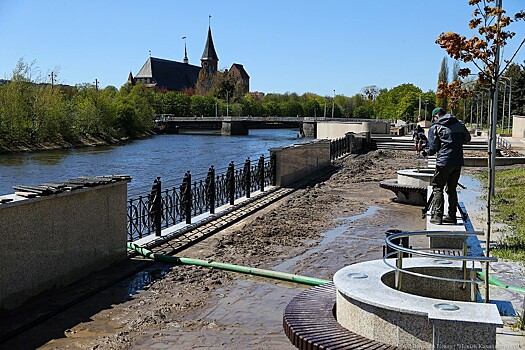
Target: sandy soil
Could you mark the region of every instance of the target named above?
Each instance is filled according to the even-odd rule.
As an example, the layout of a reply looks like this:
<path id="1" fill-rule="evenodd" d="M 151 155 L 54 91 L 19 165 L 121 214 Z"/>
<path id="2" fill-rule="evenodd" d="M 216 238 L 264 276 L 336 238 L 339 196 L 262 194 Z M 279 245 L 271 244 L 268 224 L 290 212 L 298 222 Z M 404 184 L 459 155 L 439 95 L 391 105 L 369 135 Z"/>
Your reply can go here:
<path id="1" fill-rule="evenodd" d="M 135 279 L 125 281 L 74 307 L 5 344 L 6 348 L 79 349 L 221 349 L 294 349 L 282 330 L 282 314 L 286 305 L 299 291 L 308 287 L 292 283 L 260 278 L 206 268 L 156 264 Z M 357 156 L 350 156 L 339 162 L 341 169 L 326 181 L 296 192 L 254 216 L 182 252 L 181 256 L 206 259 L 288 272 L 328 279 L 339 269 L 349 264 L 381 257 L 385 231 L 394 228 L 406 230 L 420 230 L 425 228 L 425 221 L 420 218 L 420 207 L 395 203 L 393 192 L 379 188 L 379 181 L 396 177 L 395 170 L 426 165 L 414 158 L 414 152 L 386 151 L 380 150 Z"/>

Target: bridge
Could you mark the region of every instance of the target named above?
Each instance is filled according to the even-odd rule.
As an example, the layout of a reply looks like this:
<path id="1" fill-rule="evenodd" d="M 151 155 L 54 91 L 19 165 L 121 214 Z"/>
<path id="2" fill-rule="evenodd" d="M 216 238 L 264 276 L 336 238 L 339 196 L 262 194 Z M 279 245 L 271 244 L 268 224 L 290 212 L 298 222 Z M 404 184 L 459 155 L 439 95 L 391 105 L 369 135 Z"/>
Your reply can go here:
<path id="1" fill-rule="evenodd" d="M 166 133 L 170 134 L 177 133 L 181 130 L 196 130 L 221 130 L 221 135 L 247 135 L 249 129 L 272 128 L 299 128 L 302 136 L 315 137 L 316 126 L 317 122 L 350 122 L 355 123 L 368 122 L 373 121 L 368 119 L 338 118 L 317 118 L 298 116 L 281 117 L 275 116 L 205 116 L 179 117 L 168 114 L 161 114 L 155 116 L 155 129 L 157 133 Z"/>

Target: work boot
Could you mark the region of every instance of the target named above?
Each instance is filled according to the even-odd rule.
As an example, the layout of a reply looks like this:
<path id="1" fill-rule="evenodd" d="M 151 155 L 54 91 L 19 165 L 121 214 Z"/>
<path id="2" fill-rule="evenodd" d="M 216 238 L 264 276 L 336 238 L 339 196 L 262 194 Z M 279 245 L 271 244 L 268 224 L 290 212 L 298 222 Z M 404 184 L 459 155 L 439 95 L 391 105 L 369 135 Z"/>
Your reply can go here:
<path id="1" fill-rule="evenodd" d="M 456 225 L 457 223 L 457 218 L 454 216 L 450 216 L 446 215 L 442 220 L 442 223 L 447 224 L 451 224 Z"/>
<path id="2" fill-rule="evenodd" d="M 438 225 L 441 225 L 443 221 L 442 217 L 438 215 L 434 214 L 431 216 L 430 223 Z"/>

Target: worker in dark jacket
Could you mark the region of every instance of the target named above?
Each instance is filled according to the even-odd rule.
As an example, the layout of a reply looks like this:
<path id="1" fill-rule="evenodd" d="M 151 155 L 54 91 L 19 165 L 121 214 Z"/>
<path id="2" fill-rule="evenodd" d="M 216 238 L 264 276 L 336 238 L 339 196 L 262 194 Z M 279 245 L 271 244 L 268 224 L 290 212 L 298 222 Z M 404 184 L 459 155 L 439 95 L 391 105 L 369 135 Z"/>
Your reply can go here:
<path id="1" fill-rule="evenodd" d="M 433 187 L 433 194 L 432 213 L 430 222 L 436 224 L 448 223 L 449 224 L 457 224 L 456 211 L 458 201 L 456 188 L 460 177 L 461 168 L 464 164 L 463 149 L 463 144 L 469 142 L 471 137 L 464 124 L 457 119 L 454 115 L 446 114 L 444 108 L 438 107 L 431 112 L 435 119 L 434 124 L 430 127 L 428 135 L 429 144 L 428 155 L 432 155 L 436 154 L 436 168 L 431 183 Z M 443 218 L 444 210 L 444 198 L 443 191 L 445 187 L 448 198 L 448 215 Z"/>

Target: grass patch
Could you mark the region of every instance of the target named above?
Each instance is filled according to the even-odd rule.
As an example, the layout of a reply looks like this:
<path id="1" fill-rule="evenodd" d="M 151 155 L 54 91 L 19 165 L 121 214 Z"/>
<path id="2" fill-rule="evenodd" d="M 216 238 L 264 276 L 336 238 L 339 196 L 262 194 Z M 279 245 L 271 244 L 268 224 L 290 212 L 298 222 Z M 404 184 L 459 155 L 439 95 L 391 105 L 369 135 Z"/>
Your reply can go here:
<path id="1" fill-rule="evenodd" d="M 509 228 L 509 234 L 499 242 L 496 248 L 492 251 L 494 255 L 502 258 L 514 260 L 525 261 L 525 168 L 519 168 L 508 170 L 497 170 L 495 180 L 496 192 L 492 203 L 493 207 L 493 221 L 506 224 Z"/>

